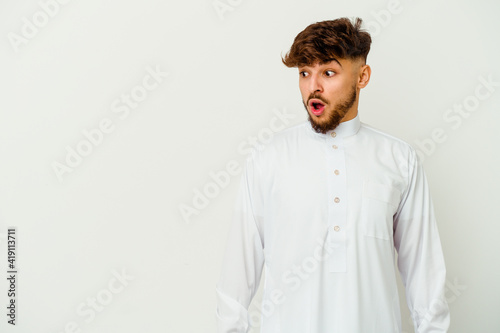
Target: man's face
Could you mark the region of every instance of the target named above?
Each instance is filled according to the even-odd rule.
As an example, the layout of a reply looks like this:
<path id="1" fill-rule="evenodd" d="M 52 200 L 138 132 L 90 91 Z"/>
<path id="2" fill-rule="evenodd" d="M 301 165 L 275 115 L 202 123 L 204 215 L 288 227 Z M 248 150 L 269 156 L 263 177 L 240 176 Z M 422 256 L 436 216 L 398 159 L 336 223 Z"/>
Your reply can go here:
<path id="1" fill-rule="evenodd" d="M 357 79 L 361 63 L 358 61 L 353 61 L 346 59 L 334 59 L 324 64 L 320 64 L 316 63 L 310 66 L 305 66 L 299 67 L 299 86 L 301 93 L 304 106 L 308 114 L 308 119 L 315 131 L 324 134 L 329 130 L 336 128 L 342 120 L 346 121 L 354 118 L 357 113 L 358 100 L 357 99 L 358 92 L 357 83 Z"/>

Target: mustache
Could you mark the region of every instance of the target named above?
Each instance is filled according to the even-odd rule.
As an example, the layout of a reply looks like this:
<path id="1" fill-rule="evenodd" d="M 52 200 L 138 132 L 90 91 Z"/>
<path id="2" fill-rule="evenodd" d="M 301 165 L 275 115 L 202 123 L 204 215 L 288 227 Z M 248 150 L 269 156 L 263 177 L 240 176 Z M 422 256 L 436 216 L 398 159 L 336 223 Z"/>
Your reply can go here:
<path id="1" fill-rule="evenodd" d="M 309 101 L 312 99 L 317 99 L 321 101 L 326 104 L 329 104 L 329 101 L 328 101 L 321 96 L 313 93 L 313 94 L 310 95 L 307 101 L 307 104 L 309 104 Z"/>

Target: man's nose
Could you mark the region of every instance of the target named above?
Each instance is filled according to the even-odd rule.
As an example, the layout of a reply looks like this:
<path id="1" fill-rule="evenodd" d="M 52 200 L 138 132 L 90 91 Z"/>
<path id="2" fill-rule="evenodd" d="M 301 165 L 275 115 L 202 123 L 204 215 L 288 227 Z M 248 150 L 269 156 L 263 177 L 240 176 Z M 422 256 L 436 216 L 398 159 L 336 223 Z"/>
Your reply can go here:
<path id="1" fill-rule="evenodd" d="M 309 83 L 310 83 L 309 89 L 311 93 L 318 92 L 322 92 L 323 90 L 321 79 L 317 76 L 316 75 L 312 75 Z"/>

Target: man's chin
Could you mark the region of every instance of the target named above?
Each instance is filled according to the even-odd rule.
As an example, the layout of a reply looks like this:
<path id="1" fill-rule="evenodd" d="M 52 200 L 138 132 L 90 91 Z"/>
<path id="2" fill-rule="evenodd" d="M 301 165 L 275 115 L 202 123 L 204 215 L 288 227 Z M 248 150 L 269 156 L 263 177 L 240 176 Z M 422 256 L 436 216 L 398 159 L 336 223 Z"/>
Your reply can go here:
<path id="1" fill-rule="evenodd" d="M 326 118 L 324 119 L 325 114 L 324 113 L 321 117 L 311 116 L 308 112 L 308 119 L 314 131 L 318 132 L 316 133 L 326 134 L 327 132 L 336 128 L 340 122 L 341 121 L 337 121 L 330 119 Z"/>

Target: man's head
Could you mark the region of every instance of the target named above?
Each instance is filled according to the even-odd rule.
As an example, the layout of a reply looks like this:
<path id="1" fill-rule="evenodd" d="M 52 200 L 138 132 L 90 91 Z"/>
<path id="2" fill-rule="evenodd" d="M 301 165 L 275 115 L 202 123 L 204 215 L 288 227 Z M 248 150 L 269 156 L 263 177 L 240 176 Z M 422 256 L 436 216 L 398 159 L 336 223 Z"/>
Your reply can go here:
<path id="1" fill-rule="evenodd" d="M 352 119 L 356 116 L 359 98 L 359 90 L 367 85 L 371 74 L 371 68 L 365 63 L 370 49 L 371 39 L 369 33 L 361 29 L 362 19 L 356 18 L 354 25 L 348 18 L 338 18 L 340 19 L 318 22 L 310 25 L 297 35 L 289 52 L 282 61 L 288 67 L 297 67 L 299 71 L 299 85 L 304 106 L 308 112 L 309 120 L 314 130 L 319 133 L 325 133 L 329 130 L 336 128 L 340 122 Z"/>

